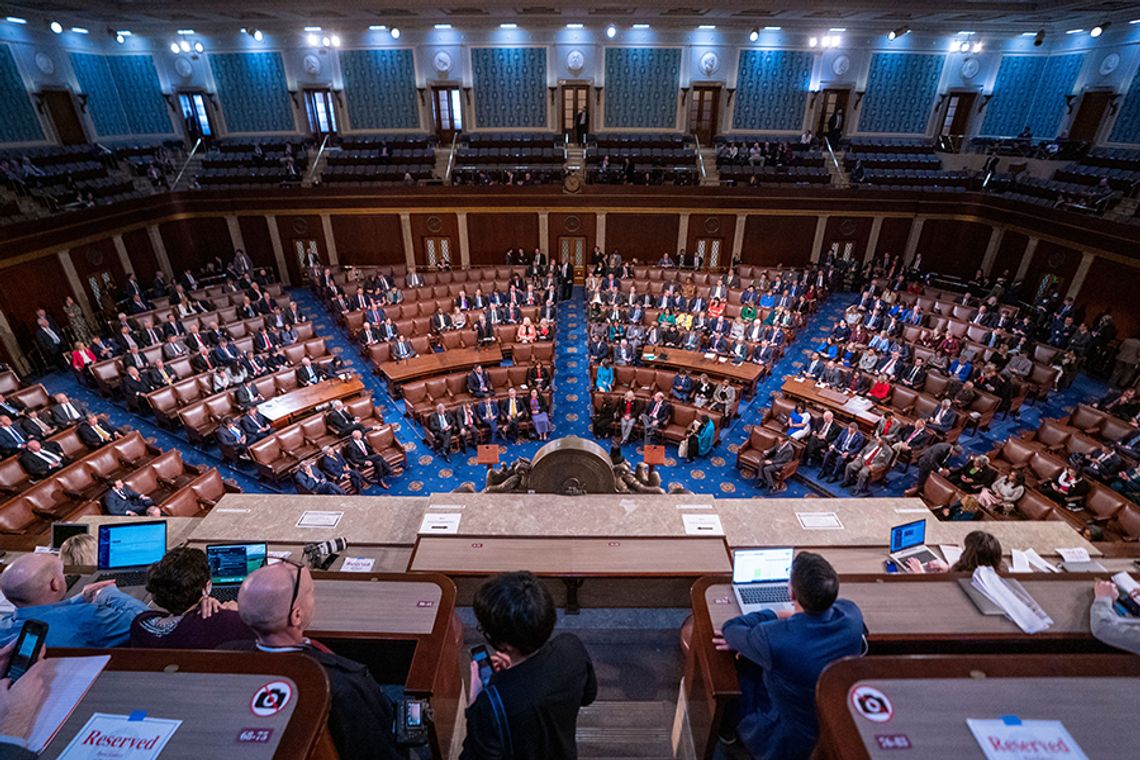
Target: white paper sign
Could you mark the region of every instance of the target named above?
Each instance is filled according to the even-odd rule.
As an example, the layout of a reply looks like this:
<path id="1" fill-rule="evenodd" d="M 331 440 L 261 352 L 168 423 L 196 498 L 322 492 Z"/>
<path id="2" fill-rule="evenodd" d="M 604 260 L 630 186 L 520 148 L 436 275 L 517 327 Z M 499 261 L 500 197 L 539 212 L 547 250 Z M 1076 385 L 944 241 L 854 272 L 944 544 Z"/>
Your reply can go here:
<path id="1" fill-rule="evenodd" d="M 797 512 L 796 516 L 802 528 L 809 530 L 843 529 L 843 525 L 835 512 L 803 513 Z"/>
<path id="2" fill-rule="evenodd" d="M 249 513 L 251 509 L 247 508 L 239 508 L 224 507 L 220 508 L 215 508 L 211 511 L 218 513 Z"/>
<path id="3" fill-rule="evenodd" d="M 419 530 L 419 534 L 457 534 L 462 515 L 457 513 L 430 513 L 424 515 L 422 523 Z"/>
<path id="4" fill-rule="evenodd" d="M 343 572 L 371 572 L 375 564 L 375 558 L 357 557 L 346 557 L 340 569 Z"/>
<path id="5" fill-rule="evenodd" d="M 947 564 L 953 566 L 962 555 L 962 548 L 956 545 L 942 545 L 940 544 L 938 548 L 940 549 Z"/>
<path id="6" fill-rule="evenodd" d="M 465 508 L 465 505 L 461 504 L 429 504 L 427 508 L 430 509 L 461 510 Z"/>
<path id="7" fill-rule="evenodd" d="M 181 720 L 145 717 L 138 720 L 130 720 L 128 716 L 99 713 L 94 713 L 59 756 L 59 760 L 84 760 L 98 758 L 121 758 L 125 760 L 151 760 L 158 757 L 182 722 Z"/>
<path id="8" fill-rule="evenodd" d="M 1063 548 L 1057 547 L 1056 551 L 1064 562 L 1087 562 L 1091 560 L 1087 550 L 1083 547 Z"/>
<path id="9" fill-rule="evenodd" d="M 1060 721 L 1038 720 L 993 720 L 967 719 L 967 723 L 985 756 L 989 760 L 1088 760 L 1086 756 Z"/>
<path id="10" fill-rule="evenodd" d="M 681 514 L 686 535 L 723 535 L 723 529 L 719 515 L 713 514 Z"/>
<path id="11" fill-rule="evenodd" d="M 919 508 L 896 508 L 894 511 L 899 514 L 927 514 L 930 510 L 924 507 Z"/>
<path id="12" fill-rule="evenodd" d="M 337 526 L 343 515 L 343 512 L 325 511 L 305 511 L 297 523 L 295 527 L 304 528 L 333 528 Z"/>
<path id="13" fill-rule="evenodd" d="M 712 504 L 677 504 L 674 506 L 678 509 L 712 509 Z"/>
<path id="14" fill-rule="evenodd" d="M 1032 572 L 1025 550 L 1011 549 L 1011 571 L 1017 573 L 1023 573 Z"/>

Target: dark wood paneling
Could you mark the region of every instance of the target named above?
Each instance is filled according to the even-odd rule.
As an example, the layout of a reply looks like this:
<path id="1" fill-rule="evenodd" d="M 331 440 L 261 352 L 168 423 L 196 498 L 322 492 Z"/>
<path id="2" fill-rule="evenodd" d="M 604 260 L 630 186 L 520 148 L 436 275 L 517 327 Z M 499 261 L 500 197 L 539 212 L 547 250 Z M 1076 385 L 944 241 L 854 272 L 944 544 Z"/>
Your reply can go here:
<path id="1" fill-rule="evenodd" d="M 823 251 L 829 251 L 833 243 L 839 243 L 838 254 L 842 256 L 845 245 L 849 241 L 855 244 L 850 258 L 855 261 L 862 261 L 865 255 L 872 225 L 874 219 L 866 217 L 838 217 L 832 216 L 827 221 L 823 245 Z"/>
<path id="2" fill-rule="evenodd" d="M 719 266 L 727 266 L 731 259 L 736 223 L 735 215 L 722 214 L 718 215 L 700 214 L 691 214 L 689 220 L 685 248 L 690 257 L 697 247 L 697 240 L 704 238 L 721 239 Z M 706 265 L 708 260 L 706 253 Z"/>
<path id="3" fill-rule="evenodd" d="M 196 271 L 202 268 L 217 255 L 226 263 L 234 258 L 233 243 L 226 221 L 223 217 L 202 217 L 193 219 L 177 220 L 160 224 L 159 229 L 171 267 L 176 277 L 187 269 Z"/>
<path id="4" fill-rule="evenodd" d="M 571 213 L 553 212 L 548 215 L 548 239 L 546 243 L 546 249 L 551 259 L 556 261 L 559 253 L 558 238 L 563 237 L 585 237 L 585 262 L 588 267 L 590 253 L 596 244 L 596 215 L 592 213 Z"/>
<path id="5" fill-rule="evenodd" d="M 453 213 L 433 213 L 431 214 L 410 214 L 410 224 L 414 250 L 414 258 L 418 265 L 424 265 L 425 257 L 423 239 L 429 237 L 449 238 L 451 249 L 451 258 L 453 266 L 459 266 L 460 260 L 458 225 L 458 216 Z M 497 263 L 503 263 L 505 250 L 500 252 L 500 258 Z"/>
<path id="6" fill-rule="evenodd" d="M 130 231 L 121 235 L 135 274 L 141 283 L 148 285 L 154 278 L 155 273 L 160 270 L 147 230 L 143 228 Z"/>
<path id="7" fill-rule="evenodd" d="M 1086 306 L 1086 319 L 1090 322 L 1104 310 L 1111 311 L 1119 336 L 1124 337 L 1138 334 L 1140 330 L 1140 315 L 1135 308 L 1137 284 L 1140 279 L 1140 272 L 1134 268 L 1098 257 L 1092 264 L 1077 296 L 1076 303 Z"/>
<path id="8" fill-rule="evenodd" d="M 67 322 L 62 310 L 65 297 L 75 295 L 67 280 L 63 267 L 55 255 L 31 262 L 27 262 L 5 270 L 0 280 L 0 308 L 8 319 L 20 346 L 29 351 L 34 344 L 35 310 L 42 307 L 65 329 Z"/>
<path id="9" fill-rule="evenodd" d="M 265 267 L 274 272 L 277 268 L 269 231 L 268 220 L 263 216 L 239 216 L 238 222 L 245 251 L 256 266 Z"/>
<path id="10" fill-rule="evenodd" d="M 809 262 L 818 219 L 813 216 L 749 216 L 746 221 L 742 252 L 742 262 L 746 264 L 799 266 Z"/>
<path id="11" fill-rule="evenodd" d="M 492 214 L 472 213 L 467 215 L 467 226 L 471 265 L 504 263 L 506 250 L 522 248 L 529 254 L 539 245 L 539 221 L 537 213 L 496 213 Z"/>
<path id="12" fill-rule="evenodd" d="M 667 251 L 672 255 L 676 254 L 680 220 L 678 214 L 637 214 L 607 213 L 605 235 L 607 252 L 619 251 L 625 259 L 636 258 L 642 263 L 655 262 Z"/>
<path id="13" fill-rule="evenodd" d="M 111 273 L 117 284 L 121 284 L 125 279 L 125 274 L 112 238 L 105 238 L 75 249 L 70 250 L 70 258 L 80 280 L 85 283 L 88 277 L 92 274 L 106 271 Z"/>
<path id="14" fill-rule="evenodd" d="M 279 234 L 291 281 L 296 284 L 301 282 L 300 270 L 296 245 L 297 241 L 315 241 L 321 262 L 328 263 L 328 253 L 321 220 L 318 215 L 296 215 L 288 214 L 276 216 Z"/>
<path id="15" fill-rule="evenodd" d="M 1046 241 L 1040 241 L 1034 254 L 1025 278 L 1024 294 L 1029 297 L 1035 294 L 1042 277 L 1047 274 L 1059 277 L 1060 283 L 1055 287 L 1062 295 L 1066 292 L 1080 262 L 1081 255 L 1078 251 Z"/>
<path id="16" fill-rule="evenodd" d="M 991 236 L 991 227 L 987 225 L 953 220 L 929 219 L 924 222 L 917 249 L 922 255 L 923 269 L 969 278 L 980 267 Z"/>
<path id="17" fill-rule="evenodd" d="M 905 252 L 906 244 L 909 236 L 912 220 L 908 218 L 884 218 L 880 231 L 875 253 L 877 259 L 887 254 L 901 255 Z"/>
<path id="18" fill-rule="evenodd" d="M 405 264 L 402 234 L 399 215 L 331 215 L 331 223 L 339 261 L 343 265 L 394 264 Z"/>
<path id="19" fill-rule="evenodd" d="M 1007 279 L 1012 282 L 1017 272 L 1029 239 L 1027 235 L 1007 230 L 1004 234 L 990 272 L 994 276 L 999 276 L 1008 271 Z"/>

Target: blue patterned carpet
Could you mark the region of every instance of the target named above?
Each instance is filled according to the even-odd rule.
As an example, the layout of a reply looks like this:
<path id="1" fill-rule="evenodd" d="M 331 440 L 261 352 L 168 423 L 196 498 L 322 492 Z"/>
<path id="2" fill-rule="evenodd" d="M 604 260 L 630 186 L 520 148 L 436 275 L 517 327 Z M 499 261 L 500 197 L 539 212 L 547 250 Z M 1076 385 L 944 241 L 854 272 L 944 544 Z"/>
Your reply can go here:
<path id="1" fill-rule="evenodd" d="M 773 392 L 781 386 L 783 376 L 796 370 L 815 344 L 853 300 L 853 294 L 834 294 L 817 312 L 767 378 L 759 386 L 756 396 L 740 404 L 740 416 L 722 433 L 720 442 L 708 456 L 689 466 L 677 461 L 675 449 L 671 449 L 661 473 L 663 484 L 680 484 L 695 492 L 746 498 L 765 496 L 735 470 L 735 453 L 747 438 L 749 426 L 759 422 Z M 450 491 L 466 482 L 482 488 L 486 469 L 471 456 L 444 461 L 425 447 L 417 427 L 404 414 L 403 402 L 391 399 L 384 381 L 372 374 L 347 336 L 309 291 L 295 288 L 292 295 L 314 322 L 317 334 L 328 337 L 330 349 L 360 374 L 388 421 L 397 425 L 397 436 L 408 449 L 409 470 L 401 477 L 392 480 L 390 492 L 373 487 L 367 493 L 404 495 Z M 589 366 L 585 353 L 587 327 L 581 289 L 577 288 L 573 299 L 559 305 L 554 383 L 553 437 L 570 434 L 590 438 Z M 218 467 L 224 477 L 235 479 L 246 492 L 293 493 L 289 481 L 273 486 L 256 478 L 251 467 L 235 467 L 223 464 L 216 448 L 195 448 L 182 433 L 169 431 L 78 385 L 69 374 L 56 373 L 41 380 L 50 392 L 64 391 L 99 411 L 107 411 L 116 425 L 129 424 L 155 440 L 162 449 L 178 448 L 189 463 Z M 1105 383 L 1081 374 L 1072 387 L 1041 404 L 1023 407 L 1020 419 L 995 420 L 990 430 L 960 439 L 969 452 L 984 452 L 1020 431 L 1035 429 L 1043 418 L 1060 416 L 1077 402 L 1104 395 Z M 850 496 L 849 490 L 815 481 L 816 470 L 803 468 L 779 498 L 811 496 Z M 895 472 L 886 482 L 871 485 L 871 496 L 900 495 L 915 479 L 913 471 L 907 477 Z M 532 456 L 542 444 L 537 441 L 509 445 L 502 461 Z M 642 447 L 631 442 L 624 448 L 627 459 L 638 461 Z"/>

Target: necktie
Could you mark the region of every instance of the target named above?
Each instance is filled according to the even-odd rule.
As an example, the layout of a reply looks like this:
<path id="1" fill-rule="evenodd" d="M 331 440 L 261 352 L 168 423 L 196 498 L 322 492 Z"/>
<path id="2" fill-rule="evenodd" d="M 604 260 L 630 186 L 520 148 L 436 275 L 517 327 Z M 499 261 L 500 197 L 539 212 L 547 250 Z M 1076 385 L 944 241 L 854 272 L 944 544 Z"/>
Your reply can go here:
<path id="1" fill-rule="evenodd" d="M 109 435 L 97 424 L 93 426 L 93 428 L 99 436 L 101 441 L 106 441 L 109 439 Z"/>
<path id="2" fill-rule="evenodd" d="M 65 407 L 69 419 L 76 419 L 79 417 L 78 413 L 72 404 L 69 402 Z"/>
<path id="3" fill-rule="evenodd" d="M 60 342 L 58 337 L 54 331 L 49 328 L 44 328 L 46 332 L 54 344 Z"/>
<path id="4" fill-rule="evenodd" d="M 361 453 L 366 453 L 366 449 L 363 440 L 356 440 L 357 447 Z"/>
<path id="5" fill-rule="evenodd" d="M 24 439 L 14 427 L 9 427 L 5 429 L 9 431 L 9 432 L 14 438 L 17 444 L 24 444 Z"/>
<path id="6" fill-rule="evenodd" d="M 881 448 L 877 446 L 865 457 L 865 462 L 869 463 L 873 461 L 879 452 Z"/>
<path id="7" fill-rule="evenodd" d="M 57 465 L 59 462 L 59 458 L 53 454 L 50 454 L 47 450 L 41 449 L 38 453 L 37 451 L 38 456 L 49 464 L 53 466 Z"/>

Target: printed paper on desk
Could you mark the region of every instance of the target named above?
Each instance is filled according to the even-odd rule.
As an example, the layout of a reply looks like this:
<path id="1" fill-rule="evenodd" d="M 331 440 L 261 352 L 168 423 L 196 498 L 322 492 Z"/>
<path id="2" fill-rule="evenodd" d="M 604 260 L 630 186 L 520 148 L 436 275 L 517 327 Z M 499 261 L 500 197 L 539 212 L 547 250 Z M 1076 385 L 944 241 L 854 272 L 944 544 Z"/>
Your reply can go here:
<path id="1" fill-rule="evenodd" d="M 424 515 L 422 523 L 419 530 L 419 534 L 457 534 L 462 515 L 457 513 L 430 513 Z"/>
<path id="2" fill-rule="evenodd" d="M 835 512 L 805 513 L 796 512 L 796 516 L 802 528 L 809 530 L 843 529 L 843 525 Z"/>
<path id="3" fill-rule="evenodd" d="M 956 545 L 940 545 L 938 547 L 943 555 L 944 559 L 948 565 L 954 565 L 962 555 L 962 548 Z"/>
<path id="4" fill-rule="evenodd" d="M 46 691 L 35 714 L 33 725 L 27 736 L 27 748 L 39 753 L 47 746 L 81 701 L 111 658 L 108 654 L 88 657 L 58 657 L 44 660 L 37 666 Z"/>
<path id="5" fill-rule="evenodd" d="M 1017 573 L 1023 573 L 1032 572 L 1025 550 L 1011 549 L 1011 571 Z"/>
<path id="6" fill-rule="evenodd" d="M 681 504 L 679 503 L 674 506 L 678 509 L 712 509 L 712 504 Z"/>
<path id="7" fill-rule="evenodd" d="M 1056 551 L 1060 556 L 1064 562 L 1090 562 L 1090 557 L 1086 548 L 1081 547 L 1063 548 L 1057 547 Z"/>
<path id="8" fill-rule="evenodd" d="M 967 723 L 987 760 L 1088 760 L 1086 756 L 1060 721 L 1046 720 L 1007 721 L 1000 719 L 967 719 Z"/>
<path id="9" fill-rule="evenodd" d="M 344 512 L 334 511 L 305 511 L 297 523 L 295 527 L 314 528 L 332 528 L 336 527 L 343 516 Z"/>
<path id="10" fill-rule="evenodd" d="M 346 557 L 340 569 L 343 572 L 371 572 L 375 564 L 375 558 L 357 557 Z"/>
<path id="11" fill-rule="evenodd" d="M 126 760 L 151 760 L 158 757 L 181 724 L 181 720 L 147 717 L 140 720 L 129 720 L 128 716 L 102 713 L 94 713 L 59 756 L 59 760 L 81 760 L 111 758 Z"/>
<path id="12" fill-rule="evenodd" d="M 713 514 L 683 514 L 682 517 L 685 533 L 689 535 L 714 535 L 719 536 L 723 535 L 723 529 L 719 515 Z"/>
<path id="13" fill-rule="evenodd" d="M 465 504 L 429 504 L 427 508 L 432 509 L 461 510 L 465 508 Z"/>

